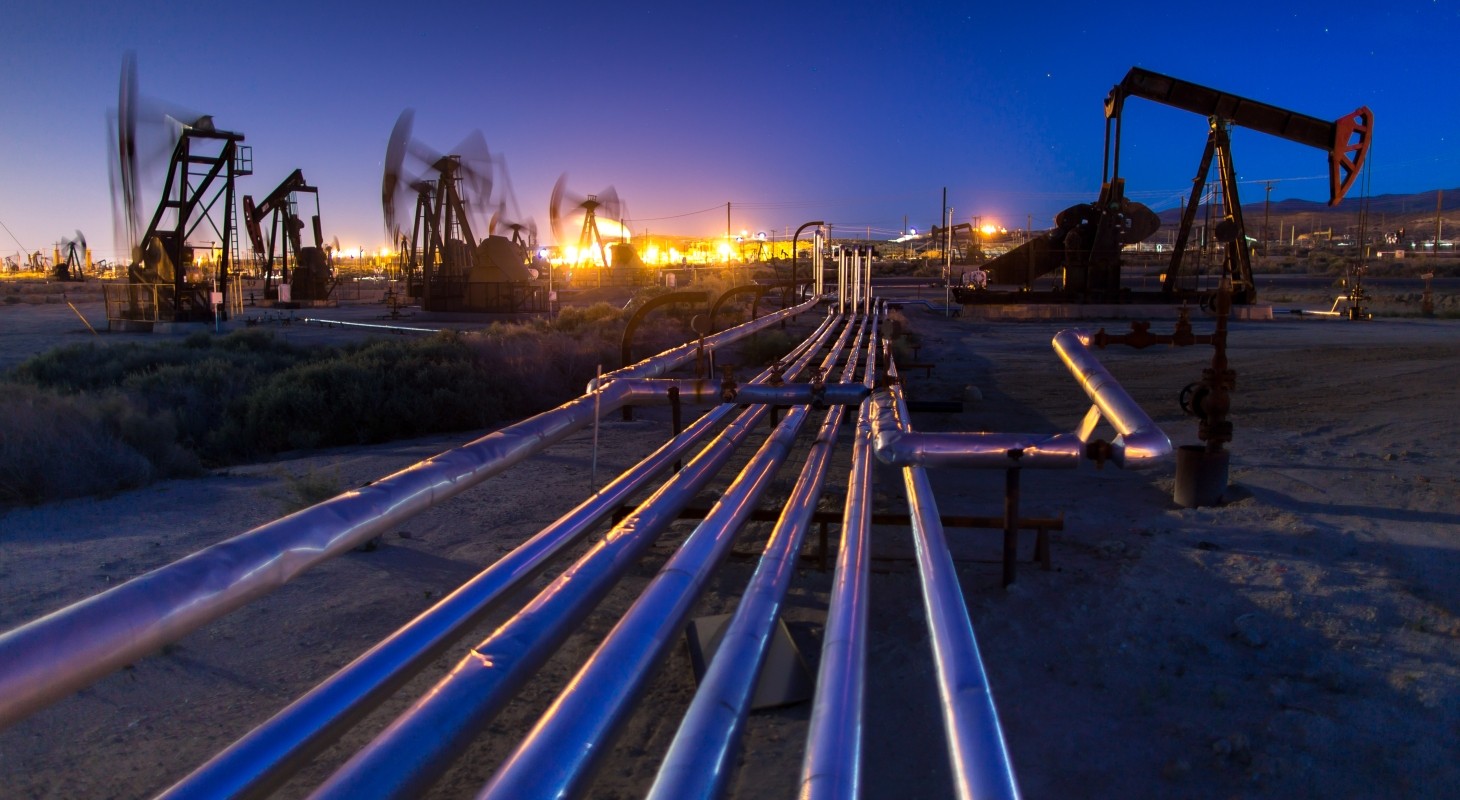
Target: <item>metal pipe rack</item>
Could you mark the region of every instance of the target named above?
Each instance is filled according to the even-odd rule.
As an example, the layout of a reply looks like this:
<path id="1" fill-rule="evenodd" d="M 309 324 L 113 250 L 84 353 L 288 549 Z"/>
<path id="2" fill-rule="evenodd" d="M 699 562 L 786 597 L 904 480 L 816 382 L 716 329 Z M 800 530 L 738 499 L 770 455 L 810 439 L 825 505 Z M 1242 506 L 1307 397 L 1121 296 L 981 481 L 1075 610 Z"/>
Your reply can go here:
<path id="1" fill-rule="evenodd" d="M 416 797 L 430 788 L 641 557 L 769 418 L 775 424 L 695 527 L 549 709 L 482 789 L 481 797 L 588 796 L 595 769 L 750 517 L 777 471 L 802 446 L 807 450 L 753 576 L 660 767 L 651 798 L 721 797 L 732 780 L 751 695 L 810 525 L 814 522 L 839 439 L 851 441 L 850 468 L 799 791 L 810 798 L 854 798 L 861 790 L 863 725 L 873 473 L 879 460 L 903 475 L 955 789 L 961 797 L 1017 797 L 1018 787 L 926 470 L 951 465 L 1006 469 L 1016 500 L 1019 469 L 1072 468 L 1087 460 L 1135 467 L 1168 455 L 1171 443 L 1095 358 L 1086 332 L 1065 330 L 1054 338 L 1053 348 L 1093 402 L 1079 426 L 1063 434 L 919 433 L 912 429 L 896 368 L 878 334 L 884 308 L 865 285 L 870 271 L 854 260 L 818 328 L 775 366 L 747 381 L 661 378 L 697 356 L 818 306 L 820 297 L 605 374 L 579 398 L 274 522 L 268 523 L 0 635 L 0 727 L 7 726 L 286 583 L 305 570 L 357 546 L 627 405 L 677 402 L 709 408 L 658 449 L 161 794 L 167 798 L 264 796 L 278 788 L 436 660 L 458 647 L 454 666 L 315 790 L 315 797 Z M 555 578 L 479 643 L 460 644 L 467 632 L 623 509 L 630 509 Z M 799 434 L 817 411 L 823 417 L 808 445 Z M 1102 419 L 1117 432 L 1109 443 L 1093 437 Z M 1016 503 L 1006 507 L 1005 531 L 1019 523 Z"/>

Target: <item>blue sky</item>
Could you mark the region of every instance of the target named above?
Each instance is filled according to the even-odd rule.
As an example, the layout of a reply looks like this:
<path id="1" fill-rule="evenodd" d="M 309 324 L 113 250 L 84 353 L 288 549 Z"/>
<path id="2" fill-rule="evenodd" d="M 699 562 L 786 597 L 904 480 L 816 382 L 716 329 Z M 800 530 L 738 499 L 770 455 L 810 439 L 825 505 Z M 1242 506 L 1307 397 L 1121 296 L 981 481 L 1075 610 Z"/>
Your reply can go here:
<path id="1" fill-rule="evenodd" d="M 1063 207 L 1094 199 L 1101 180 L 1105 95 L 1134 65 L 1329 120 L 1369 105 L 1376 126 L 1366 185 L 1371 195 L 1460 187 L 1460 104 L 1455 103 L 1454 52 L 1460 45 L 1460 0 L 1319 3 L 1131 4 L 922 2 L 898 4 L 621 2 L 601 5 L 573 3 L 151 3 L 145 9 L 63 0 L 8 9 L 0 77 L 0 255 L 45 247 L 82 229 L 100 258 L 114 258 L 104 115 L 115 106 L 123 54 L 136 51 L 142 93 L 214 116 L 217 126 L 244 134 L 253 149 L 255 174 L 240 181 L 240 192 L 262 197 L 296 167 L 318 188 L 326 237 L 374 249 L 386 243 L 378 191 L 387 138 L 402 108 L 414 107 L 416 138 L 445 151 L 477 129 L 509 165 L 519 204 L 547 236 L 549 192 L 562 171 L 579 194 L 614 186 L 627 203 L 632 231 L 697 235 L 724 233 L 726 201 L 732 203 L 732 228 L 777 233 L 813 218 L 884 233 L 936 223 L 943 186 L 960 222 L 976 215 L 1014 227 L 1045 227 Z M 1141 100 L 1127 104 L 1122 167 L 1129 194 L 1159 210 L 1176 206 L 1189 187 L 1205 140 L 1205 119 Z M 1278 180 L 1271 197 L 1324 200 L 1328 194 L 1324 153 L 1255 132 L 1236 130 L 1233 150 L 1243 181 Z M 1261 200 L 1263 187 L 1253 183 L 1243 199 Z"/>

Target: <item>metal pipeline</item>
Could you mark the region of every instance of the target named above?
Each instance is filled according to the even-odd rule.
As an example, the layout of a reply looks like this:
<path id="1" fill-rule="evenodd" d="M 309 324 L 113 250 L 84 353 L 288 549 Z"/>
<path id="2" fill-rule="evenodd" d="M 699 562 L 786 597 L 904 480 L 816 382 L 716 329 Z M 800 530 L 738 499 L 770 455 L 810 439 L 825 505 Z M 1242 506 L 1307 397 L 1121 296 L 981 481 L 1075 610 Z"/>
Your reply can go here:
<path id="1" fill-rule="evenodd" d="M 1091 335 L 1088 331 L 1068 330 L 1057 333 L 1052 343 L 1057 353 L 1101 413 L 1120 435 L 1111 443 L 1111 460 L 1121 467 L 1147 465 L 1171 452 L 1171 441 L 1110 374 L 1090 350 Z"/>
<path id="2" fill-rule="evenodd" d="M 737 534 L 793 448 L 798 433 L 809 413 L 807 405 L 790 408 L 774 431 L 612 630 L 526 737 L 499 768 L 478 796 L 479 800 L 584 796 L 590 776 L 671 644 L 675 642 L 711 574 L 729 550 Z"/>
<path id="3" fill-rule="evenodd" d="M 862 717 L 865 681 L 872 488 L 872 405 L 869 399 L 860 409 L 844 508 L 842 542 L 835 569 L 802 770 L 800 797 L 804 800 L 856 800 L 861 794 Z M 876 331 L 875 327 L 863 381 L 870 387 L 876 379 Z"/>
<path id="4" fill-rule="evenodd" d="M 536 535 L 513 550 L 159 796 L 167 798 L 215 798 L 265 795 L 279 786 L 302 765 L 332 743 L 522 585 L 536 575 L 560 552 L 581 540 L 593 527 L 653 478 L 664 471 L 734 411 L 734 405 L 722 404 L 694 421 L 684 431 Z"/>
<path id="5" fill-rule="evenodd" d="M 1083 459 L 1109 460 L 1122 467 L 1143 467 L 1171 452 L 1170 440 L 1095 357 L 1088 346 L 1091 338 L 1088 332 L 1069 330 L 1058 333 L 1051 344 L 1094 405 L 1076 431 L 1053 434 L 998 432 L 914 432 L 898 421 L 891 390 L 883 389 L 873 393 L 875 450 L 878 461 L 895 466 L 1001 468 L 1076 468 Z M 1090 442 L 1096 425 L 1101 417 L 1108 420 L 1119 435 L 1106 448 Z"/>
<path id="6" fill-rule="evenodd" d="M 814 297 L 799 305 L 786 308 L 726 330 L 689 342 L 633 364 L 608 372 L 589 382 L 586 391 L 593 392 L 598 385 L 626 378 L 643 378 L 654 377 L 677 368 L 694 360 L 702 349 L 712 350 L 739 340 L 788 318 L 796 316 L 815 307 L 818 301 Z"/>
<path id="7" fill-rule="evenodd" d="M 965 800 L 1020 797 L 986 674 L 926 471 L 922 466 L 905 466 L 902 470 L 912 527 L 921 588 L 930 632 L 941 708 L 957 796 Z M 891 394 L 898 419 L 908 419 L 900 387 L 894 383 Z"/>
<path id="8" fill-rule="evenodd" d="M 741 602 L 720 640 L 720 644 L 667 753 L 649 795 L 652 800 L 682 800 L 720 797 L 729 781 L 736 752 L 755 687 L 783 601 L 798 563 L 802 543 L 824 483 L 825 475 L 846 409 L 838 405 L 827 413 L 797 481 L 781 515 L 771 533 L 763 555 Z M 854 375 L 868 322 L 864 317 L 840 378 L 845 382 Z M 870 358 L 876 347 L 868 346 Z"/>
<path id="9" fill-rule="evenodd" d="M 865 285 L 862 296 L 862 315 L 868 315 L 871 313 L 872 303 L 872 278 L 873 252 L 871 247 L 869 246 L 866 253 L 865 276 Z"/>
<path id="10" fill-rule="evenodd" d="M 160 795 L 167 798 L 259 796 L 270 792 L 381 702 L 518 587 L 541 571 L 548 561 L 578 540 L 655 475 L 667 468 L 733 411 L 734 405 L 722 404 L 696 420 L 689 428 L 484 571 Z M 694 396 L 724 396 L 718 382 L 659 380 L 641 382 L 677 388 L 693 383 Z"/>
<path id="11" fill-rule="evenodd" d="M 469 652 L 442 680 L 341 768 L 311 796 L 320 798 L 415 797 L 425 791 L 579 624 L 658 535 L 723 466 L 770 408 L 759 404 L 743 412 L 700 453 L 520 611 Z M 803 342 L 786 374 L 796 375 L 825 341 L 833 325 L 829 316 L 816 335 Z"/>
<path id="12" fill-rule="evenodd" d="M 499 430 L 362 487 L 234 537 L 0 635 L 0 729 L 289 582 L 304 570 L 356 547 L 436 503 L 463 492 L 593 422 L 596 402 L 603 414 L 627 405 L 664 401 L 664 387 L 620 380 L 610 382 L 598 396 L 588 395 Z M 633 373 L 659 374 L 694 356 L 687 345 L 635 364 Z M 782 317 L 803 311 L 814 304 L 809 302 L 718 334 L 728 341 L 749 334 Z"/>
<path id="13" fill-rule="evenodd" d="M 328 327 L 335 326 L 360 328 L 376 330 L 383 330 L 402 333 L 440 333 L 447 329 L 437 329 L 356 322 L 306 317 L 301 319 L 301 323 L 308 324 L 313 323 Z"/>

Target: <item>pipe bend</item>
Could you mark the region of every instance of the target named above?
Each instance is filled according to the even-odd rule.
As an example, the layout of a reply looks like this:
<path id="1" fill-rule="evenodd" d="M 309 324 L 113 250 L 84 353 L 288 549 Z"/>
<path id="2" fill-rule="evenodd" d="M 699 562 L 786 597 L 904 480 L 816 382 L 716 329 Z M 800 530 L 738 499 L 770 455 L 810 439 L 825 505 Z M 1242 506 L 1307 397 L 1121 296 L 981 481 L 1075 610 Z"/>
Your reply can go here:
<path id="1" fill-rule="evenodd" d="M 1118 437 L 1112 443 L 1112 459 L 1120 468 L 1143 468 L 1151 466 L 1158 460 L 1167 456 L 1173 451 L 1169 437 L 1159 428 L 1152 424 Z"/>

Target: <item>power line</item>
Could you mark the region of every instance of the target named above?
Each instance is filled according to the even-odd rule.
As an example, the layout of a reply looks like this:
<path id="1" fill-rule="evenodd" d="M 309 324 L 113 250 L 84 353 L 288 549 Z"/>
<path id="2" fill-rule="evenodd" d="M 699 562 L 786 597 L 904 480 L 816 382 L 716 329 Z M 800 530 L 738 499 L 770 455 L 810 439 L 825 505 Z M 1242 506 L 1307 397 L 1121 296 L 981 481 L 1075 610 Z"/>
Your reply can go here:
<path id="1" fill-rule="evenodd" d="M 650 222 L 682 218 L 720 210 L 724 208 L 724 204 L 718 204 L 709 208 L 697 211 L 674 215 L 649 218 L 626 218 L 624 222 Z"/>
<path id="2" fill-rule="evenodd" d="M 0 227 L 3 227 L 5 230 L 22 250 L 23 252 L 28 253 L 31 251 L 22 244 L 19 240 L 1 220 L 0 222 Z"/>

